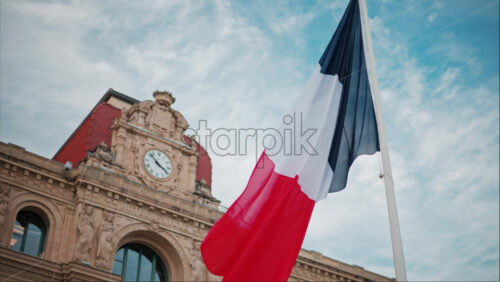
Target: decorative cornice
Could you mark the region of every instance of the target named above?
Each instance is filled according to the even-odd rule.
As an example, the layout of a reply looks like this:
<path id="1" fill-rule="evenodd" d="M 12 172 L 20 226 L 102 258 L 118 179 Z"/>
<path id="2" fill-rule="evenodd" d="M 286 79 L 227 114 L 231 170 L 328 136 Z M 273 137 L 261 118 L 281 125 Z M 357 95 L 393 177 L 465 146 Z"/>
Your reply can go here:
<path id="1" fill-rule="evenodd" d="M 41 175 L 49 180 L 51 184 L 55 181 L 60 183 L 63 185 L 67 185 L 65 184 L 71 185 L 71 182 L 70 182 L 66 180 L 62 177 L 60 177 L 46 173 L 41 170 L 44 168 L 40 167 L 38 168 L 20 164 L 19 162 L 14 161 L 1 157 L 0 158 L 0 164 L 4 169 L 11 170 L 15 172 L 19 170 L 23 171 L 26 176 L 30 175 L 30 173 L 37 175 L 37 179 L 40 180 Z M 62 170 L 62 165 L 61 167 L 61 172 Z"/>
<path id="2" fill-rule="evenodd" d="M 179 148 L 179 149 L 183 148 L 185 150 L 194 151 L 195 155 L 197 152 L 192 147 L 186 144 L 184 144 L 171 138 L 165 136 L 161 136 L 157 133 L 139 126 L 133 124 L 129 122 L 128 122 L 119 123 L 125 127 L 131 128 L 135 128 L 145 136 L 149 137 L 153 137 L 158 140 L 163 142 L 166 141 L 170 142 L 174 146 Z"/>
<path id="3" fill-rule="evenodd" d="M 8 280 L 15 280 L 19 281 L 26 280 L 31 280 L 42 281 L 53 280 L 66 281 L 75 279 L 82 281 L 95 281 L 99 280 L 116 281 L 121 281 L 120 277 L 109 272 L 93 267 L 72 262 L 67 264 L 59 264 L 4 248 L 0 248 L 0 270 L 6 270 L 5 273 L 16 273 L 12 276 L 2 276 L 5 274 L 0 274 L 0 277 L 4 277 Z"/>
<path id="4" fill-rule="evenodd" d="M 131 182 L 131 185 L 140 185 L 141 189 L 146 189 L 150 190 L 155 194 L 164 196 L 165 200 L 169 200 L 173 202 L 169 207 L 165 206 L 169 202 L 159 202 L 159 197 L 157 196 L 153 199 L 146 199 L 140 196 L 144 195 L 134 195 L 122 187 L 114 187 L 110 185 L 103 185 L 95 182 L 85 177 L 79 177 L 74 185 L 80 190 L 83 186 L 85 190 L 97 192 L 101 191 L 109 198 L 122 202 L 131 202 L 135 203 L 137 207 L 151 208 L 160 211 L 162 210 L 168 213 L 174 214 L 211 227 L 217 218 L 218 219 L 223 213 L 216 208 L 207 206 L 196 202 L 194 199 L 190 201 L 173 195 L 166 191 L 162 191 L 143 185 Z M 200 208 L 215 214 L 211 219 L 195 212 L 200 210 Z M 184 205 L 190 206 L 190 210 L 182 209 L 178 207 Z"/>
<path id="5" fill-rule="evenodd" d="M 180 211 L 175 211 L 175 207 L 169 208 L 161 207 L 150 202 L 146 202 L 132 196 L 110 192 L 90 184 L 83 185 L 83 181 L 79 187 L 91 195 L 100 194 L 96 197 L 92 196 L 78 200 L 97 208 L 102 208 L 130 219 L 148 224 L 155 224 L 162 229 L 185 236 L 191 237 L 202 241 L 204 235 L 210 228 L 213 224 L 207 221 L 190 216 Z M 187 231 L 190 227 L 196 230 L 200 230 L 199 232 Z M 110 199 L 106 205 L 106 199 Z"/>
<path id="6" fill-rule="evenodd" d="M 362 281 L 364 280 L 359 278 L 361 277 L 356 277 L 351 273 L 341 270 L 335 267 L 329 265 L 323 264 L 319 262 L 311 260 L 299 255 L 298 257 L 295 265 L 299 267 L 300 268 L 304 268 L 304 266 L 308 266 L 307 267 L 312 269 L 312 273 L 328 273 L 328 274 L 346 278 L 352 281 Z"/>
<path id="7" fill-rule="evenodd" d="M 74 184 L 64 180 L 61 178 L 50 175 L 34 168 L 15 164 L 9 160 L 0 157 L 0 168 L 0 181 L 5 183 L 13 187 L 15 187 L 43 196 L 51 198 L 62 203 L 66 203 L 71 201 L 74 190 Z M 64 195 L 61 191 L 67 191 L 72 193 Z"/>
<path id="8" fill-rule="evenodd" d="M 9 278 L 15 280 L 24 280 L 21 278 L 29 274 L 30 276 L 35 275 L 36 280 L 40 280 L 55 279 L 61 280 L 62 276 L 60 272 L 61 270 L 61 266 L 55 263 L 35 257 L 31 256 L 21 253 L 5 248 L 0 248 L 0 266 L 3 268 L 7 268 L 16 273 L 16 276 Z"/>

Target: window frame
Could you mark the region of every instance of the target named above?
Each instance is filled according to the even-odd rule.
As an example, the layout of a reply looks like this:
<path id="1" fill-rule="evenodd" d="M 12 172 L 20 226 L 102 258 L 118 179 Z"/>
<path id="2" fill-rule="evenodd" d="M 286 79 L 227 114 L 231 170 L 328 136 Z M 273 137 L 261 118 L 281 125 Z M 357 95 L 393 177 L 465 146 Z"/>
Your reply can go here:
<path id="1" fill-rule="evenodd" d="M 21 241 L 21 245 L 19 250 L 12 249 L 13 245 L 9 246 L 9 249 L 25 254 L 38 257 L 43 253 L 45 246 L 47 234 L 47 225 L 40 215 L 31 211 L 27 210 L 20 210 L 16 215 L 14 220 L 14 224 L 12 230 L 11 241 L 14 236 L 19 236 Z M 41 224 L 41 229 L 40 227 L 41 235 L 38 244 L 37 254 L 33 255 L 26 252 L 25 248 L 31 224 L 37 226 L 34 221 L 39 221 Z M 26 226 L 22 235 L 22 237 L 14 232 L 18 222 L 18 218 L 21 216 L 25 216 L 27 220 L 26 221 Z"/>
<path id="2" fill-rule="evenodd" d="M 155 281 L 154 279 L 155 273 L 159 273 L 156 270 L 156 265 L 158 261 L 166 281 L 169 281 L 169 276 L 165 265 L 159 256 L 153 250 L 148 247 L 141 244 L 135 243 L 129 243 L 122 246 L 115 252 L 115 256 L 113 259 L 112 273 L 119 275 L 124 279 L 126 275 L 127 269 L 128 252 L 131 247 L 135 247 L 139 250 L 138 253 L 138 259 L 136 267 L 137 267 L 137 273 L 134 281 L 142 281 L 139 280 L 141 273 L 140 271 L 141 267 L 141 261 L 143 256 L 143 251 L 148 251 L 152 253 L 152 257 L 151 264 L 152 264 L 151 269 L 150 281 Z M 114 267 L 116 261 L 122 264 L 120 274 L 114 272 Z M 117 253 L 123 249 L 123 257 L 121 261 L 115 259 Z"/>

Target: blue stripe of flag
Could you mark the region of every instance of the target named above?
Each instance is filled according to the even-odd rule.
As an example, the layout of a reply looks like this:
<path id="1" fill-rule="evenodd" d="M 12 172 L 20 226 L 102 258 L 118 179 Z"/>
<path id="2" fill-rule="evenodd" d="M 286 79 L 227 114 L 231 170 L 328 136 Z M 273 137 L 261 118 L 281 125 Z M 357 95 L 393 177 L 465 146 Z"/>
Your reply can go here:
<path id="1" fill-rule="evenodd" d="M 332 142 L 328 161 L 334 173 L 329 192 L 336 192 L 345 188 L 349 169 L 356 157 L 365 154 L 372 154 L 380 150 L 377 126 L 366 66 L 361 29 L 361 21 L 358 0 L 351 0 L 346 11 L 343 16 L 339 25 L 322 56 L 319 62 L 321 66 L 321 73 L 328 75 L 338 75 L 339 81 L 343 86 L 337 121 L 334 135 Z"/>

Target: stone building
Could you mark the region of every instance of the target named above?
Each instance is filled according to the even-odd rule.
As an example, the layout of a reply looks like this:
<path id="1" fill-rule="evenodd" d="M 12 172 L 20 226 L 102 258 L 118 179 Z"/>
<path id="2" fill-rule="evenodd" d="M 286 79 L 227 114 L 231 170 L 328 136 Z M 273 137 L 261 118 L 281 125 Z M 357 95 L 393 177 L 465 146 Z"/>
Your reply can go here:
<path id="1" fill-rule="evenodd" d="M 201 242 L 210 228 L 223 212 L 218 200 L 212 196 L 211 163 L 207 152 L 195 141 L 183 134 L 189 125 L 182 115 L 171 107 L 176 99 L 168 92 L 154 91 L 154 101 L 139 101 L 110 89 L 91 111 L 52 159 L 36 155 L 14 144 L 0 143 L 0 281 L 53 280 L 89 281 L 94 280 L 169 281 L 219 281 L 220 277 L 213 276 L 205 268 L 199 250 Z M 386 277 L 323 256 L 317 252 L 301 250 L 289 280 L 313 280 L 370 281 L 391 280 Z"/>

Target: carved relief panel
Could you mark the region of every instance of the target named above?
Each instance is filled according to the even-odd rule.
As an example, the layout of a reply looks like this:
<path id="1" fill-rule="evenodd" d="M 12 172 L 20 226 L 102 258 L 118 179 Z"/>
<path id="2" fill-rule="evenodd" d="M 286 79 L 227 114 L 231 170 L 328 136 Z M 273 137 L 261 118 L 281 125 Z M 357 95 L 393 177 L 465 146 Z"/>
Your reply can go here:
<path id="1" fill-rule="evenodd" d="M 4 224 L 8 216 L 9 212 L 8 206 L 9 202 L 9 198 L 11 191 L 11 187 L 4 184 L 0 182 L 0 226 L 5 226 Z"/>
<path id="2" fill-rule="evenodd" d="M 201 242 L 193 240 L 191 255 L 190 261 L 192 270 L 192 280 L 195 281 L 207 281 L 207 270 L 202 260 L 200 250 Z"/>
<path id="3" fill-rule="evenodd" d="M 114 216 L 114 213 L 106 211 L 103 211 L 103 221 L 100 226 L 98 233 L 97 231 L 98 236 L 96 266 L 107 266 L 112 259 L 113 255 Z"/>
<path id="4" fill-rule="evenodd" d="M 144 101 L 134 105 L 130 108 L 126 114 L 128 122 L 136 126 L 156 133 L 160 136 L 170 138 L 176 141 L 184 143 L 183 134 L 188 127 L 187 123 L 183 116 L 177 111 L 171 108 L 170 105 L 174 103 L 175 99 L 170 92 L 164 91 L 155 91 L 153 94 L 156 102 L 148 101 Z"/>
<path id="5" fill-rule="evenodd" d="M 91 259 L 91 251 L 95 234 L 95 222 L 93 212 L 94 214 L 94 208 L 88 205 L 84 205 L 82 210 L 79 215 L 77 230 L 78 237 L 76 247 L 76 255 L 78 260 L 85 263 L 90 263 Z"/>

